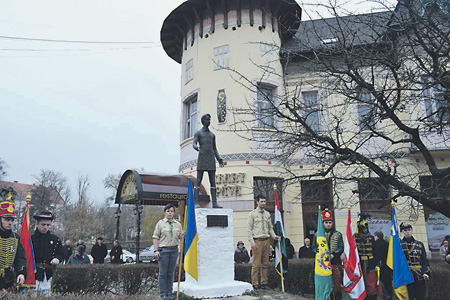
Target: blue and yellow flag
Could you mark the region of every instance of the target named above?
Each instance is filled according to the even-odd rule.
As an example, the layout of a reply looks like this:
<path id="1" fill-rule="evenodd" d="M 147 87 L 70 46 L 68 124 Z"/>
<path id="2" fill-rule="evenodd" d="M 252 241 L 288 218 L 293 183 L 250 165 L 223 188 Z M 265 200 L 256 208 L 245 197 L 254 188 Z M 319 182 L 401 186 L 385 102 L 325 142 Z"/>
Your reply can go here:
<path id="1" fill-rule="evenodd" d="M 318 228 L 316 240 L 317 246 L 317 251 L 315 259 L 315 300 L 324 300 L 328 299 L 334 287 L 332 275 L 331 262 L 329 253 L 329 249 L 325 235 L 320 208 L 319 207 L 318 220 Z"/>
<path id="2" fill-rule="evenodd" d="M 184 227 L 186 231 L 185 241 L 184 264 L 184 271 L 198 281 L 198 264 L 197 251 L 198 235 L 196 226 L 195 209 L 194 198 L 192 184 L 190 177 L 189 179 L 188 185 L 187 204 L 185 210 Z"/>
<path id="3" fill-rule="evenodd" d="M 409 300 L 408 292 L 406 285 L 411 283 L 414 281 L 405 256 L 402 249 L 400 242 L 398 231 L 396 214 L 394 205 L 392 208 L 392 220 L 391 231 L 388 254 L 387 259 L 387 266 L 393 270 L 393 287 L 395 292 L 397 296 L 400 300 Z"/>

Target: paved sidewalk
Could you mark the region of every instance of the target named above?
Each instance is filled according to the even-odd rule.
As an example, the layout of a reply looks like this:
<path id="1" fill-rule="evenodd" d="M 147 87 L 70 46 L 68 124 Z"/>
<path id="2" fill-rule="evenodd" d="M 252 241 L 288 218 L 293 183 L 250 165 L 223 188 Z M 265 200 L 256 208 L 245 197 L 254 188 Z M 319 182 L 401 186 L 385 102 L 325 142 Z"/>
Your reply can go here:
<path id="1" fill-rule="evenodd" d="M 280 292 L 282 291 L 272 290 L 267 290 L 263 291 L 261 290 L 257 290 L 259 291 L 254 291 L 247 295 L 236 296 L 223 298 L 212 298 L 209 300 L 224 300 L 222 299 L 231 300 L 260 300 L 258 299 L 265 300 L 307 300 L 314 299 L 314 297 L 308 298 L 303 297 L 296 295 L 285 293 Z"/>

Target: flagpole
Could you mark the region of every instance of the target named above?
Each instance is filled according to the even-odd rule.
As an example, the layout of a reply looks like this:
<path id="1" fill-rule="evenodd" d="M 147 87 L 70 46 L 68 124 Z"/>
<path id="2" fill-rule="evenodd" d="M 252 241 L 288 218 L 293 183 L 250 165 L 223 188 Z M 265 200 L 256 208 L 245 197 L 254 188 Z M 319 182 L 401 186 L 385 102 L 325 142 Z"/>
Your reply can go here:
<path id="1" fill-rule="evenodd" d="M 180 251 L 179 258 L 180 256 L 179 263 L 178 283 L 177 290 L 177 300 L 179 299 L 180 284 L 181 278 L 181 271 L 183 259 L 184 249 L 184 244 L 185 240 L 184 237 L 181 241 Z M 186 205 L 187 197 L 186 199 L 183 206 L 182 206 L 184 211 L 183 226 L 183 234 L 187 233 L 186 232 L 186 222 L 187 216 Z M 192 178 L 192 174 L 189 175 L 189 180 L 193 179 Z M 180 217 L 182 216 L 180 215 L 179 215 Z"/>
<path id="2" fill-rule="evenodd" d="M 284 293 L 285 292 L 284 287 L 284 280 L 283 269 L 282 258 L 281 247 L 281 243 L 282 242 L 278 241 L 278 248 L 280 260 L 280 273 L 281 279 L 282 293 Z"/>
<path id="3" fill-rule="evenodd" d="M 181 278 L 181 273 L 184 249 L 184 238 L 182 239 L 181 240 L 180 252 L 179 257 L 179 265 L 178 280 L 177 293 L 177 297 L 175 298 L 179 299 L 180 284 Z M 185 221 L 184 219 L 183 221 L 183 234 L 184 234 L 186 230 Z M 185 203 L 184 202 L 183 208 L 185 211 L 186 207 Z"/>

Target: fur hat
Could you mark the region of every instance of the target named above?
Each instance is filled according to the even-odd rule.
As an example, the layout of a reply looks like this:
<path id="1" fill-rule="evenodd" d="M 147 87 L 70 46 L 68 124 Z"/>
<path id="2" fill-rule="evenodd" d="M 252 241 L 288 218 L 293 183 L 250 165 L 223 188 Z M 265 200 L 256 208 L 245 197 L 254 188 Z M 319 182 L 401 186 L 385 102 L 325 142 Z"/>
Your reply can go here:
<path id="1" fill-rule="evenodd" d="M 325 208 L 321 213 L 322 217 L 322 221 L 330 220 L 333 221 L 332 215 L 331 211 L 328 210 L 328 208 Z"/>
<path id="2" fill-rule="evenodd" d="M 0 201 L 0 217 L 8 217 L 15 218 L 15 205 L 13 201 L 15 197 L 16 193 L 12 188 L 3 188 L 1 189 L 0 190 L 0 196 L 4 201 Z"/>
<path id="3" fill-rule="evenodd" d="M 359 217 L 359 219 L 357 223 L 357 232 L 360 234 L 369 234 L 369 225 L 367 219 L 370 218 L 370 215 L 366 213 L 360 213 L 358 217 Z"/>

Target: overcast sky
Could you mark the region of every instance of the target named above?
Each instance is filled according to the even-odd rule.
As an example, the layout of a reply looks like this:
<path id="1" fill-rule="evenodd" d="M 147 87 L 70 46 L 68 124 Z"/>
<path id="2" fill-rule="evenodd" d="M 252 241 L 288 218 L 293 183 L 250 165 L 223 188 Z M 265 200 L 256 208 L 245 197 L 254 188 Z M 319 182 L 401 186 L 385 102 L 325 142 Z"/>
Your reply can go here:
<path id="1" fill-rule="evenodd" d="M 1 105 L 0 124 L 0 156 L 7 164 L 7 181 L 32 184 L 42 168 L 60 172 L 66 176 L 74 192 L 78 175 L 88 175 L 91 181 L 90 198 L 98 203 L 111 194 L 103 188 L 102 180 L 110 173 L 117 174 L 132 168 L 142 168 L 149 172 L 178 174 L 179 158 L 180 77 L 182 67 L 166 55 L 161 46 L 159 34 L 163 22 L 170 12 L 184 1 L 178 0 L 79 0 L 75 1 L 59 0 L 1 0 L 0 5 L 0 100 Z"/>
<path id="2" fill-rule="evenodd" d="M 33 176 L 45 169 L 63 172 L 74 190 L 78 174 L 87 175 L 91 178 L 90 198 L 98 202 L 110 195 L 103 187 L 102 179 L 110 173 L 122 173 L 130 168 L 144 168 L 147 172 L 178 173 L 179 161 L 180 65 L 169 58 L 161 48 L 159 35 L 164 18 L 183 1 L 165 1 L 125 0 L 79 0 L 75 1 L 47 0 L 34 1 L 2 0 L 0 6 L 0 93 L 1 113 L 0 117 L 1 143 L 0 157 L 8 164 L 6 180 L 33 183 Z M 51 40 L 106 42 L 148 42 L 144 43 L 119 43 L 115 44 L 69 43 L 12 39 L 6 37 Z"/>

